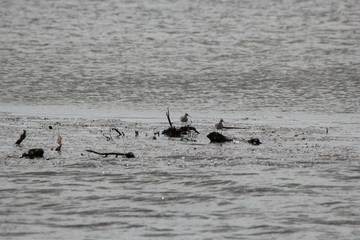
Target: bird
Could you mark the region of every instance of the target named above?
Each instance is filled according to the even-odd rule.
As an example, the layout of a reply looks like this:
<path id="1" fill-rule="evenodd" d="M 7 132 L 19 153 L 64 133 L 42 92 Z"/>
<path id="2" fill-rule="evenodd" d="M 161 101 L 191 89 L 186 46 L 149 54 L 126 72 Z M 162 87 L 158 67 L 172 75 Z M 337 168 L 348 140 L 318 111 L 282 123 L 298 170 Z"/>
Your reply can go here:
<path id="1" fill-rule="evenodd" d="M 180 119 L 181 123 L 186 125 L 189 120 L 188 117 L 192 117 L 187 113 L 185 113 L 185 115 L 180 117 Z"/>
<path id="2" fill-rule="evenodd" d="M 222 130 L 224 128 L 223 124 L 224 120 L 222 119 L 220 119 L 219 123 L 216 123 L 215 126 L 217 130 Z"/>

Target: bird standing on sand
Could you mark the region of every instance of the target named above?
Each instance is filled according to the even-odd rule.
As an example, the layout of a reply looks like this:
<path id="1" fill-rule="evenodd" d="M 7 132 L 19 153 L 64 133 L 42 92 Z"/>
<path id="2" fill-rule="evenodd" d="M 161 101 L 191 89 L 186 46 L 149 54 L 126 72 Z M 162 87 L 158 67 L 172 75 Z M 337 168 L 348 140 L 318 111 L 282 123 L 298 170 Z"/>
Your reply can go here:
<path id="1" fill-rule="evenodd" d="M 189 119 L 188 120 L 188 115 L 190 118 L 190 114 L 189 116 L 186 112 L 185 115 L 180 117 L 180 120 L 182 124 L 186 125 Z"/>
<path id="2" fill-rule="evenodd" d="M 216 123 L 215 126 L 217 130 L 222 130 L 224 128 L 223 124 L 224 120 L 222 119 L 220 119 L 219 123 Z"/>

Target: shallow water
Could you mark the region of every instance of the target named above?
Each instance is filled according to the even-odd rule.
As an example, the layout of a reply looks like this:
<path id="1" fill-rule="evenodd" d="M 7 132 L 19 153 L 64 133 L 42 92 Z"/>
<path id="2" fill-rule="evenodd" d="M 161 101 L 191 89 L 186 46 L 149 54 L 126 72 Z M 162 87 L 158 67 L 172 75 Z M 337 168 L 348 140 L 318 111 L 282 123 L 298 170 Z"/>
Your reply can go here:
<path id="1" fill-rule="evenodd" d="M 237 142 L 220 145 L 209 143 L 206 134 L 214 130 L 209 120 L 197 120 L 194 124 L 201 134 L 192 136 L 193 141 L 173 139 L 160 135 L 153 139 L 154 133 L 168 127 L 164 116 L 164 121 L 137 120 L 69 118 L 40 118 L 9 115 L 3 114 L 0 125 L 1 179 L 1 236 L 7 239 L 65 239 L 69 238 L 86 239 L 169 239 L 319 239 L 356 239 L 359 234 L 358 226 L 360 222 L 359 201 L 360 152 L 358 148 L 360 137 L 356 123 L 334 123 L 328 132 L 312 118 L 313 125 L 305 125 L 306 120 L 295 122 L 302 127 L 291 126 L 291 119 L 277 117 L 290 126 L 281 126 L 272 119 L 254 119 L 232 120 L 233 125 L 250 127 L 243 130 L 226 130 L 224 134 L 238 138 Z M 109 157 L 105 158 L 85 151 L 91 149 L 103 152 L 134 152 L 136 159 Z M 28 148 L 41 147 L 45 149 L 45 157 L 41 159 L 31 159 L 19 158 Z M 19 147 L 13 144 L 23 129 L 27 129 L 28 136 Z M 253 146 L 243 141 L 252 137 L 259 137 L 263 144 L 259 146 Z M 61 153 L 54 151 L 58 133 L 64 139 Z M 114 131 L 109 131 L 114 126 L 125 133 L 125 137 L 118 137 Z M 140 131 L 136 138 L 134 131 Z"/>
<path id="2" fill-rule="evenodd" d="M 0 238 L 9 239 L 276 239 L 357 239 L 359 235 L 360 213 L 360 151 L 358 147 L 360 142 L 360 71 L 360 4 L 357 0 L 335 1 L 298 1 L 294 0 L 274 1 L 164 1 L 95 1 L 14 1 L 0 1 L 0 133 Z M 187 111 L 192 117 L 192 124 L 201 133 L 186 139 L 169 139 L 162 135 L 153 138 L 155 132 L 160 132 L 169 126 L 164 113 L 168 106 L 175 125 L 179 126 L 179 117 Z M 236 138 L 235 142 L 221 145 L 210 144 L 206 137 L 220 118 L 224 118 L 226 126 L 240 126 L 248 129 L 223 131 L 225 135 Z M 89 153 L 85 149 L 135 153 L 136 159 L 104 157 Z M 23 152 L 36 147 L 45 148 L 45 158 L 39 159 L 18 158 Z M 61 153 L 54 151 L 58 134 L 64 138 Z M 23 130 L 27 130 L 27 137 L 20 146 L 13 145 Z M 243 141 L 257 136 L 264 144 L 253 146 Z M 124 132 L 126 137 L 116 137 L 113 126 Z"/>
<path id="3" fill-rule="evenodd" d="M 42 0 L 38 1 L 1 1 L 1 28 L 0 41 L 1 77 L 0 103 L 13 107 L 20 105 L 50 105 L 81 106 L 118 112 L 163 112 L 166 105 L 182 114 L 186 111 L 203 113 L 216 112 L 235 114 L 239 112 L 252 110 L 331 112 L 359 112 L 360 67 L 360 20 L 358 14 L 360 7 L 358 0 L 336 1 L 321 0 L 315 1 L 165 1 L 85 1 L 78 3 L 64 0 L 55 2 Z"/>

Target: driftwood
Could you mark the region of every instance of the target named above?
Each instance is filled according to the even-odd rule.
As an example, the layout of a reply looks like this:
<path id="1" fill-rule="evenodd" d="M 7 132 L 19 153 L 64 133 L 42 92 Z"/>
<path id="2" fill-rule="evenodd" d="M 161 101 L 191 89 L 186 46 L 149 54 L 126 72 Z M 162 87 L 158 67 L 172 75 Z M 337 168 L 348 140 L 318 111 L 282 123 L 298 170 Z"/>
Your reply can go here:
<path id="1" fill-rule="evenodd" d="M 24 157 L 32 159 L 35 158 L 42 158 L 44 153 L 44 150 L 41 148 L 34 148 L 36 149 L 31 149 L 27 151 L 29 152 L 23 153 L 21 157 Z"/>
<path id="2" fill-rule="evenodd" d="M 200 133 L 196 130 L 196 128 L 189 125 L 180 127 L 181 128 L 176 128 L 172 123 L 170 117 L 169 109 L 167 109 L 166 115 L 170 126 L 169 128 L 162 131 L 162 134 L 166 135 L 170 137 L 180 137 L 183 135 L 189 134 L 191 130 L 198 134 Z"/>
<path id="3" fill-rule="evenodd" d="M 122 136 L 123 136 L 124 138 L 125 134 L 124 132 L 120 132 L 117 128 L 110 128 L 109 131 L 109 135 L 106 135 L 104 132 L 103 135 L 106 139 L 108 141 L 113 141 L 112 134 L 111 135 L 112 131 L 115 131 L 118 135 L 119 136 L 115 136 L 118 138 Z"/>
<path id="4" fill-rule="evenodd" d="M 184 126 L 179 128 L 173 127 L 169 127 L 169 128 L 162 131 L 162 134 L 166 135 L 170 137 L 180 137 L 187 134 L 191 131 L 195 131 L 198 135 L 200 133 L 194 127 L 190 126 Z"/>
<path id="5" fill-rule="evenodd" d="M 135 155 L 131 152 L 126 153 L 110 152 L 102 153 L 91 150 L 85 150 L 88 152 L 94 153 L 100 155 L 104 155 L 102 156 L 106 157 L 110 155 L 115 155 L 115 157 L 118 157 L 120 155 L 125 156 L 127 158 L 135 158 Z"/>
<path id="6" fill-rule="evenodd" d="M 120 132 L 117 128 L 113 128 L 110 130 L 113 130 L 117 132 L 118 134 L 118 136 L 116 137 L 125 136 L 124 132 Z"/>
<path id="7" fill-rule="evenodd" d="M 24 129 L 23 132 L 20 137 L 16 142 L 15 144 L 20 145 L 18 144 L 22 144 L 21 143 L 26 137 L 26 132 Z"/>
<path id="8" fill-rule="evenodd" d="M 249 127 L 243 127 L 229 126 L 223 126 L 222 129 L 249 129 Z"/>

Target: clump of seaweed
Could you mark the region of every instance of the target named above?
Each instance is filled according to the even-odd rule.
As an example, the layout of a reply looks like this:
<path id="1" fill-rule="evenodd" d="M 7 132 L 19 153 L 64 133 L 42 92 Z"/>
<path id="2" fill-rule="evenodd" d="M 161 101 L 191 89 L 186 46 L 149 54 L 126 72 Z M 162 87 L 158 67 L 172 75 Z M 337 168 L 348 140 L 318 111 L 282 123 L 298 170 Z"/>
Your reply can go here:
<path id="1" fill-rule="evenodd" d="M 21 157 L 24 157 L 32 159 L 37 158 L 42 158 L 44 154 L 44 150 L 41 148 L 36 148 L 32 149 L 29 149 L 28 152 L 23 153 Z"/>
<path id="2" fill-rule="evenodd" d="M 171 121 L 170 116 L 169 108 L 168 107 L 166 114 L 170 127 L 162 131 L 162 135 L 163 134 L 169 137 L 179 138 L 183 136 L 183 135 L 187 135 L 191 133 L 192 130 L 194 132 L 198 134 L 200 133 L 196 130 L 196 128 L 189 125 L 183 126 L 179 128 L 178 128 L 174 126 L 173 125 Z"/>

